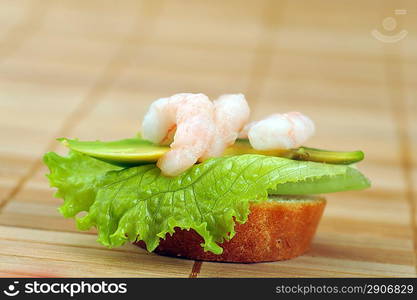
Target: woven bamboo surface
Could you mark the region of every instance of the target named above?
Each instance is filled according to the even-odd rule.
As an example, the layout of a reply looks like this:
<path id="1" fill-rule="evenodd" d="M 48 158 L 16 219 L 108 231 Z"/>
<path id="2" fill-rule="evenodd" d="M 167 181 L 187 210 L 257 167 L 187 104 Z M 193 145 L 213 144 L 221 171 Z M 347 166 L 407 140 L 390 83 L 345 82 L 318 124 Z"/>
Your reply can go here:
<path id="1" fill-rule="evenodd" d="M 0 0 L 0 276 L 157 277 L 286 277 L 416 276 L 417 220 L 417 33 L 417 1 L 280 1 L 268 0 L 246 1 L 148 1 Z M 65 152 L 55 140 L 57 136 L 110 140 L 135 135 L 146 108 L 153 100 L 178 92 L 203 92 L 213 98 L 223 93 L 243 92 L 250 102 L 254 119 L 273 112 L 299 110 L 312 117 L 317 125 L 317 134 L 307 145 L 338 150 L 363 149 L 367 156 L 360 168 L 373 181 L 373 187 L 367 191 L 338 193 L 327 196 L 328 205 L 309 253 L 292 260 L 272 263 L 246 264 L 204 263 L 155 255 L 131 245 L 109 250 L 97 243 L 94 232 L 78 232 L 72 220 L 63 218 L 56 211 L 62 200 L 55 199 L 44 175 L 46 171 L 40 158 L 47 151 Z M 370 33 L 374 28 L 389 36 L 407 29 L 408 35 L 398 43 L 388 43 L 375 39 Z M 382 27 L 381 22 L 390 15 L 397 21 L 397 27 L 392 32 Z M 396 15 L 394 9 L 407 9 L 407 15 Z"/>

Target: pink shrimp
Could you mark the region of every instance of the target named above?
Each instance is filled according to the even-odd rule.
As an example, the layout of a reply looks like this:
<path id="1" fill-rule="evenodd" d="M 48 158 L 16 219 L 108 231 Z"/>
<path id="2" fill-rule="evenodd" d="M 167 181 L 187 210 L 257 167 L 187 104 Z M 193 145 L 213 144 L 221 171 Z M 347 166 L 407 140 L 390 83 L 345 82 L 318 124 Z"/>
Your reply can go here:
<path id="1" fill-rule="evenodd" d="M 202 160 L 212 157 L 221 156 L 226 148 L 234 143 L 237 138 L 239 133 L 247 122 L 249 118 L 250 110 L 247 102 L 243 94 L 226 94 L 219 97 L 214 103 L 214 119 L 216 126 L 216 132 L 213 138 L 213 140 L 206 152 L 203 156 Z"/>
<path id="2" fill-rule="evenodd" d="M 289 112 L 291 113 L 279 114 L 274 114 L 262 120 L 249 123 L 245 126 L 240 135 L 241 138 L 248 138 L 250 143 L 254 149 L 261 150 L 287 149 L 299 147 L 309 138 L 315 133 L 315 126 L 312 120 L 306 116 L 298 112 Z"/>
<path id="3" fill-rule="evenodd" d="M 163 98 L 156 101 L 150 106 L 149 110 L 145 116 L 142 125 L 142 134 L 143 138 L 158 144 L 170 144 L 171 150 L 164 155 L 158 160 L 157 165 L 165 175 L 170 176 L 178 175 L 196 163 L 200 157 L 201 158 L 208 148 L 213 139 L 215 133 L 214 112 L 213 103 L 203 94 L 197 94 L 184 93 L 174 95 L 168 98 Z"/>

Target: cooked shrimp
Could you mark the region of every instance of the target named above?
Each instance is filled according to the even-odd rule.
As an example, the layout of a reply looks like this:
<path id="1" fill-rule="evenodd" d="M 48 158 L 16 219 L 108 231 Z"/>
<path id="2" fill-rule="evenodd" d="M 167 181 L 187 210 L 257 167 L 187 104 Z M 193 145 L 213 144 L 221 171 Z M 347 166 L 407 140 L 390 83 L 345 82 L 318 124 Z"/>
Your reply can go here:
<path id="1" fill-rule="evenodd" d="M 240 132 L 238 138 L 243 139 L 248 139 L 248 135 L 249 129 L 253 127 L 257 122 L 260 122 L 258 121 L 253 121 L 249 123 L 244 126 L 243 128 Z"/>
<path id="2" fill-rule="evenodd" d="M 260 121 L 249 123 L 241 132 L 240 137 L 245 138 L 246 136 L 254 149 L 261 150 L 287 149 L 299 147 L 309 138 L 314 134 L 315 126 L 311 119 L 304 115 L 298 112 L 289 112 L 291 113 L 279 114 L 274 114 Z"/>
<path id="3" fill-rule="evenodd" d="M 165 175 L 172 176 L 178 175 L 196 163 L 201 156 L 205 153 L 213 139 L 215 133 L 214 112 L 213 103 L 203 94 L 196 94 L 185 93 L 174 95 L 168 98 L 163 98 L 156 101 L 151 105 L 142 123 L 142 132 L 143 138 L 158 144 L 170 144 L 171 150 L 164 155 L 158 160 L 157 165 Z"/>
<path id="4" fill-rule="evenodd" d="M 213 140 L 205 154 L 203 156 L 202 160 L 212 157 L 221 156 L 226 148 L 234 143 L 242 129 L 249 119 L 250 110 L 247 102 L 243 94 L 226 94 L 219 97 L 214 103 L 214 119 L 216 126 L 216 132 L 213 138 Z"/>

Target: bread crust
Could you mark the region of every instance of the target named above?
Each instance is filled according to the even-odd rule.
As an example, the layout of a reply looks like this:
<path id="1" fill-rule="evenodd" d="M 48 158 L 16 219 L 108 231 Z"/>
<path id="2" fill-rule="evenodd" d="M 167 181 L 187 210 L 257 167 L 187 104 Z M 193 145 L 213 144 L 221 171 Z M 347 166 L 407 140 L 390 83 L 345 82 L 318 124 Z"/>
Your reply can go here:
<path id="1" fill-rule="evenodd" d="M 203 241 L 202 237 L 193 230 L 182 230 L 176 227 L 174 235 L 167 235 L 165 239 L 161 239 L 159 246 L 155 249 L 156 253 L 163 255 L 182 257 L 196 260 L 211 261 L 249 263 L 284 260 L 293 258 L 306 252 L 309 248 L 326 204 L 325 198 L 311 197 L 307 200 L 287 201 L 269 201 L 261 203 L 251 204 L 247 222 L 243 224 L 236 223 L 235 228 L 236 234 L 230 241 L 226 241 L 219 245 L 223 248 L 223 253 L 219 255 L 204 251 L 200 245 Z M 145 249 L 145 244 L 141 241 L 135 244 Z"/>

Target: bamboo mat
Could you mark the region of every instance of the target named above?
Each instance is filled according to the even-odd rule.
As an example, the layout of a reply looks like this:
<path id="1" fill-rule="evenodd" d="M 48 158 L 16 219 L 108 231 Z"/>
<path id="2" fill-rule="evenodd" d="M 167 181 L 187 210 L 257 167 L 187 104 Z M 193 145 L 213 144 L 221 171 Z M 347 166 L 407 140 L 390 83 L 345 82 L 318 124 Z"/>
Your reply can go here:
<path id="1" fill-rule="evenodd" d="M 272 0 L 234 1 L 73 1 L 0 0 L 0 276 L 173 277 L 286 277 L 416 276 L 417 220 L 416 205 L 417 183 L 417 34 L 417 5 L 415 1 L 276 1 Z M 158 256 L 129 245 L 109 250 L 96 243 L 94 232 L 78 232 L 72 220 L 63 218 L 56 211 L 62 200 L 55 199 L 44 175 L 47 171 L 40 159 L 46 151 L 65 152 L 54 139 L 60 136 L 108 140 L 128 137 L 136 134 L 142 116 L 150 103 L 157 98 L 184 91 L 207 93 L 211 98 L 223 93 L 244 92 L 249 100 L 255 119 L 273 112 L 300 110 L 315 119 L 318 131 L 308 145 L 338 150 L 363 149 L 368 156 L 359 168 L 373 181 L 373 188 L 362 192 L 347 192 L 327 195 L 328 204 L 311 249 L 307 254 L 289 261 L 257 264 L 231 264 L 202 262 Z M 405 28 L 409 34 L 398 43 L 387 43 L 374 39 L 370 33 L 373 28 L 390 35 Z M 381 21 L 390 16 L 397 20 L 397 29 L 390 33 L 381 29 Z M 407 15 L 394 15 L 394 9 L 407 9 Z"/>

